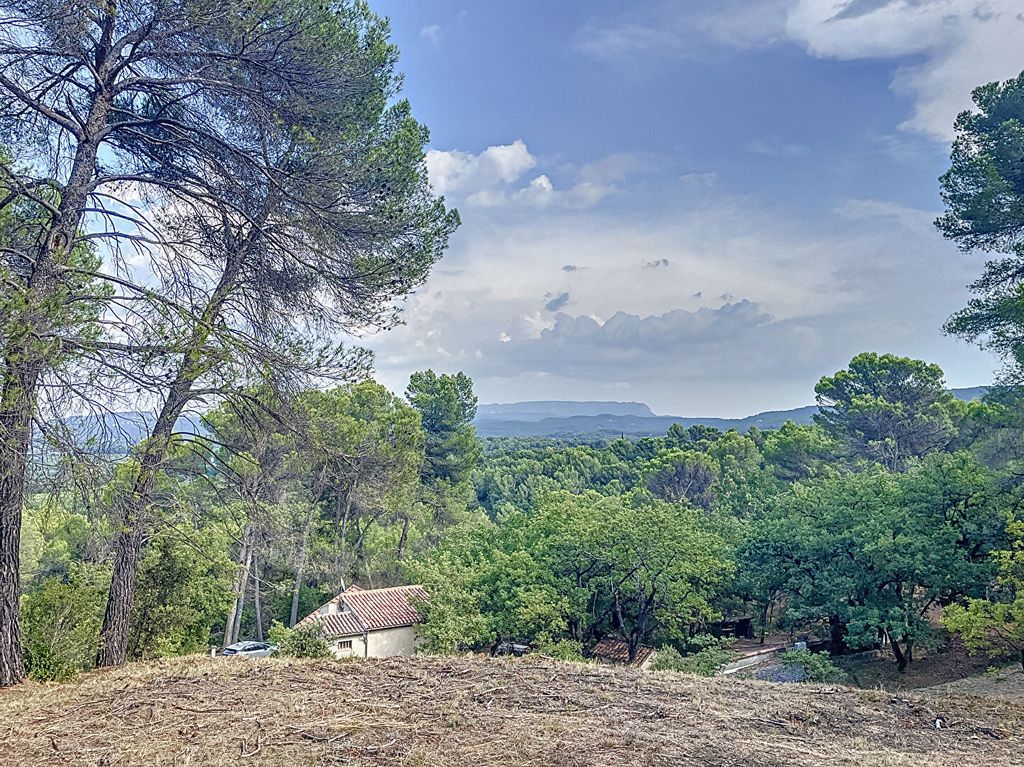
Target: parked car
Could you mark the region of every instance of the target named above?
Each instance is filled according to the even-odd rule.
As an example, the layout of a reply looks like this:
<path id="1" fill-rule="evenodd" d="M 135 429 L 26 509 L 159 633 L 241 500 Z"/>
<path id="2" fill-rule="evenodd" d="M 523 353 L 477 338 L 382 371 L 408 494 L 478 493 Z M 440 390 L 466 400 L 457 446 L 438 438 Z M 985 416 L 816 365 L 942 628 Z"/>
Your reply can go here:
<path id="1" fill-rule="evenodd" d="M 530 652 L 531 648 L 529 645 L 517 643 L 513 641 L 500 641 L 491 647 L 491 656 L 502 656 L 509 655 L 517 657 L 521 657 Z"/>
<path id="2" fill-rule="evenodd" d="M 277 647 L 266 642 L 248 641 L 243 641 L 228 646 L 222 651 L 222 655 L 227 656 L 268 657 L 277 651 Z"/>

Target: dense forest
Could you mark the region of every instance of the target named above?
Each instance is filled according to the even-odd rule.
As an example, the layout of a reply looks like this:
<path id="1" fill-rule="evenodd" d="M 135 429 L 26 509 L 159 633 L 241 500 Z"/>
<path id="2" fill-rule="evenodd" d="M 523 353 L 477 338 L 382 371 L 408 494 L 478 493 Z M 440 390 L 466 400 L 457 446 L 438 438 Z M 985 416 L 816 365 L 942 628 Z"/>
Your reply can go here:
<path id="1" fill-rule="evenodd" d="M 91 667 L 207 650 L 242 638 L 278 635 L 344 587 L 423 583 L 430 594 L 420 629 L 424 652 L 458 653 L 513 639 L 560 658 L 583 658 L 602 636 L 673 649 L 678 656 L 699 656 L 716 647 L 708 628 L 720 618 L 752 613 L 759 631 L 821 637 L 835 653 L 885 645 L 901 670 L 953 631 L 971 648 L 1024 660 L 1024 427 L 1022 286 L 1024 282 L 1024 77 L 976 90 L 976 109 L 958 118 L 949 171 L 942 178 L 942 233 L 964 250 L 991 254 L 969 305 L 949 321 L 947 331 L 1001 353 L 1006 368 L 982 401 L 961 401 L 948 392 L 939 366 L 891 354 L 864 352 L 816 385 L 816 422 L 741 432 L 673 424 L 663 436 L 575 443 L 529 438 L 480 440 L 472 426 L 478 400 L 464 373 L 416 372 L 401 396 L 372 381 L 372 357 L 357 346 L 336 342 L 395 324 L 402 298 L 424 282 L 460 221 L 430 186 L 423 158 L 429 135 L 403 100 L 387 24 L 360 2 L 325 4 L 286 0 L 237 3 L 191 2 L 3 5 L 0 83 L 0 357 L 0 684 L 68 678 Z M 127 455 L 96 448 L 111 435 L 85 436 L 73 424 L 86 415 L 111 430 L 110 411 L 147 407 L 156 413 Z M 174 428 L 187 413 L 201 414 L 203 429 L 185 433 Z"/>
<path id="2" fill-rule="evenodd" d="M 941 643 L 945 629 L 959 631 L 973 647 L 1019 654 L 1019 570 L 1024 534 L 1018 513 L 1024 406 L 1013 387 L 996 387 L 984 401 L 964 402 L 947 393 L 938 367 L 911 359 L 865 353 L 816 387 L 822 412 L 817 423 L 744 433 L 674 425 L 664 437 L 582 444 L 517 439 L 477 440 L 471 422 L 477 401 L 466 376 L 415 373 L 403 398 L 370 381 L 299 393 L 284 403 L 267 390 L 206 413 L 209 436 L 173 439 L 164 459 L 142 548 L 126 653 L 129 659 L 198 652 L 245 637 L 264 638 L 275 622 L 287 627 L 346 587 L 423 582 L 431 594 L 421 631 L 426 651 L 441 653 L 486 650 L 500 639 L 514 639 L 560 657 L 579 658 L 604 635 L 675 648 L 683 655 L 707 653 L 707 625 L 724 616 L 754 614 L 758 629 L 830 638 L 832 652 L 889 644 L 901 669 L 913 660 L 914 649 Z M 135 456 L 114 463 L 100 458 L 87 471 L 81 457 L 50 467 L 57 475 L 35 477 L 25 516 L 22 552 L 24 648 L 30 676 L 62 679 L 94 664 L 107 595 L 116 533 L 110 511 L 137 469 Z"/>

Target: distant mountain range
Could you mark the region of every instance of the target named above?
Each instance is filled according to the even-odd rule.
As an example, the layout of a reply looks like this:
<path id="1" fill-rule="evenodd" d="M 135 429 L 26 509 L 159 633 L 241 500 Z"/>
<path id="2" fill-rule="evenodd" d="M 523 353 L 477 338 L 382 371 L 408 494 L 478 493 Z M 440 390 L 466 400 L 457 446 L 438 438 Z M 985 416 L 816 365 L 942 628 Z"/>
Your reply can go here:
<path id="1" fill-rule="evenodd" d="M 810 423 L 818 407 L 808 406 L 789 410 L 767 411 L 743 418 L 692 417 L 657 415 L 644 403 L 604 401 L 561 401 L 554 400 L 480 405 L 474 425 L 480 437 L 521 437 L 612 438 L 624 435 L 634 437 L 664 435 L 672 424 L 679 423 L 687 427 L 699 424 L 724 430 L 734 429 L 744 432 L 751 428 L 774 429 L 789 420 L 799 423 Z M 153 412 L 119 412 L 96 416 L 71 416 L 65 423 L 76 436 L 77 442 L 91 453 L 112 456 L 123 455 L 147 436 L 155 420 Z M 185 434 L 205 434 L 206 430 L 196 415 L 188 414 L 176 422 L 176 431 Z M 950 390 L 959 399 L 972 400 L 985 396 L 986 386 Z"/>
<path id="2" fill-rule="evenodd" d="M 76 443 L 87 452 L 96 455 L 117 456 L 126 454 L 137 444 L 148 437 L 156 420 L 156 414 L 152 412 L 125 411 L 127 412 L 111 412 L 100 415 L 72 416 L 65 420 L 64 424 L 73 435 Z M 180 434 L 207 434 L 206 429 L 202 426 L 199 416 L 192 414 L 180 416 L 175 425 L 175 431 Z M 36 435 L 37 443 L 44 452 L 41 435 Z"/>
<path id="3" fill-rule="evenodd" d="M 742 418 L 691 417 L 655 415 L 646 404 L 635 402 L 530 401 L 517 403 L 480 405 L 474 425 L 480 437 L 580 437 L 655 436 L 664 434 L 672 424 L 679 423 L 686 427 L 699 424 L 724 430 L 735 429 L 743 433 L 753 427 L 760 429 L 779 429 L 788 419 L 800 424 L 810 423 L 818 408 L 812 405 L 788 410 L 768 411 Z M 982 398 L 988 387 L 971 387 L 949 390 L 958 398 L 967 401 Z"/>

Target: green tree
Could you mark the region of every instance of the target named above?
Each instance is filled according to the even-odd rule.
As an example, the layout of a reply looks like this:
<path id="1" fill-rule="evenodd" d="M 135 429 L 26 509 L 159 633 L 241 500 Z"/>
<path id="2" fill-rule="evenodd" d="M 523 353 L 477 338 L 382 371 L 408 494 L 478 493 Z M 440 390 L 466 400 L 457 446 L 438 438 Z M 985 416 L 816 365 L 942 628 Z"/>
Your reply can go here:
<path id="1" fill-rule="evenodd" d="M 779 659 L 785 668 L 800 668 L 805 675 L 806 681 L 818 683 L 845 683 L 849 680 L 846 672 L 829 659 L 827 655 L 819 653 L 813 653 L 807 650 L 792 650 L 780 654 Z"/>
<path id="2" fill-rule="evenodd" d="M 228 556 L 227 540 L 221 531 L 206 522 L 200 530 L 179 526 L 163 528 L 149 545 L 141 563 L 129 641 L 129 657 L 136 659 L 162 657 L 205 652 L 211 644 L 217 644 L 214 629 L 223 625 L 232 596 L 230 589 L 232 564 Z"/>
<path id="3" fill-rule="evenodd" d="M 944 610 L 943 621 L 948 629 L 959 634 L 971 651 L 985 650 L 993 655 L 1016 654 L 1024 670 L 1024 521 L 1011 514 L 1007 523 L 1008 547 L 993 552 L 992 557 L 998 569 L 995 580 L 985 597 L 971 598 L 962 603 L 951 604 Z"/>
<path id="4" fill-rule="evenodd" d="M 787 481 L 793 481 L 805 479 L 815 476 L 827 470 L 834 462 L 836 457 L 840 452 L 840 444 L 817 424 L 797 424 L 790 420 L 777 429 L 765 433 L 761 449 L 766 460 L 780 479 Z"/>
<path id="5" fill-rule="evenodd" d="M 780 497 L 771 515 L 755 525 L 740 554 L 741 570 L 749 571 L 761 599 L 784 598 L 787 621 L 795 626 L 820 624 L 829 631 L 835 651 L 847 646 L 868 647 L 888 640 L 901 671 L 912 661 L 915 644 L 932 642 L 935 631 L 925 616 L 933 605 L 948 604 L 965 595 L 979 593 L 991 575 L 987 554 L 999 537 L 1000 506 L 992 475 L 968 454 L 935 454 L 911 466 L 904 475 L 876 469 L 796 484 L 786 496 Z"/>
<path id="6" fill-rule="evenodd" d="M 28 183 L 14 166 L 7 150 L 0 146 L 0 687 L 17 683 L 24 677 L 19 616 L 19 603 L 21 534 L 29 451 L 38 403 L 37 394 L 39 386 L 68 376 L 68 369 L 83 358 L 82 349 L 94 345 L 101 334 L 99 319 L 113 290 L 93 277 L 101 262 L 92 244 L 80 239 L 59 255 L 64 275 L 59 284 L 50 286 L 45 297 L 35 295 L 30 282 L 35 266 L 32 255 L 41 231 L 61 197 L 49 185 Z M 60 386 L 55 386 L 49 397 L 59 402 Z M 24 196 L 26 185 L 37 190 Z"/>
<path id="7" fill-rule="evenodd" d="M 456 485 L 468 479 L 482 452 L 471 424 L 476 414 L 477 402 L 471 379 L 463 373 L 438 375 L 431 370 L 413 373 L 406 391 L 406 396 L 412 406 L 420 412 L 426 436 L 426 453 L 422 474 L 427 481 L 444 481 Z"/>
<path id="8" fill-rule="evenodd" d="M 733 568 L 724 543 L 696 510 L 650 498 L 603 496 L 592 491 L 578 495 L 558 491 L 540 499 L 532 510 L 513 510 L 494 523 L 477 525 L 469 534 L 455 536 L 432 556 L 433 579 L 446 578 L 458 587 L 444 587 L 444 602 L 429 606 L 425 635 L 449 636 L 452 624 L 460 628 L 456 636 L 502 638 L 548 645 L 566 639 L 586 644 L 605 634 L 615 633 L 627 640 L 633 654 L 654 635 L 681 637 L 690 627 L 713 614 L 712 601 Z M 452 620 L 452 603 L 462 604 L 470 630 Z M 431 611 L 439 610 L 440 629 L 431 630 Z"/>
<path id="9" fill-rule="evenodd" d="M 946 325 L 947 331 L 997 351 L 1008 362 L 1013 378 L 1018 377 L 1024 364 L 1024 194 L 1024 175 L 1020 172 L 1024 157 L 1024 78 L 1023 74 L 1005 82 L 993 82 L 976 88 L 973 93 L 975 110 L 962 112 L 955 121 L 956 136 L 952 148 L 949 168 L 941 178 L 941 193 L 947 212 L 935 222 L 943 235 L 954 242 L 965 252 L 977 251 L 1001 254 L 986 264 L 983 274 L 971 287 L 976 296 L 967 307 L 953 316 Z"/>
<path id="10" fill-rule="evenodd" d="M 717 463 L 708 455 L 694 451 L 672 450 L 661 454 L 650 462 L 645 470 L 646 477 L 645 486 L 655 496 L 663 500 L 674 503 L 687 503 L 706 511 L 710 510 L 715 499 L 714 486 L 718 471 Z"/>
<path id="11" fill-rule="evenodd" d="M 945 389 L 942 370 L 937 365 L 892 354 L 861 353 L 852 359 L 847 369 L 822 378 L 815 388 L 820 411 L 814 420 L 834 437 L 844 441 L 854 456 L 876 461 L 892 471 L 902 471 L 911 459 L 945 447 L 954 433 L 953 414 L 957 413 L 957 400 Z"/>
<path id="12" fill-rule="evenodd" d="M 432 193 L 425 174 L 424 151 L 428 132 L 414 120 L 407 102 L 389 104 L 399 87 L 396 49 L 387 41 L 388 25 L 360 2 L 324 6 L 302 0 L 275 0 L 258 6 L 267 31 L 255 38 L 277 37 L 272 68 L 305 65 L 304 79 L 285 91 L 275 91 L 260 77 L 251 81 L 266 103 L 233 105 L 236 119 L 257 130 L 239 131 L 235 140 L 250 152 L 241 163 L 231 152 L 214 167 L 234 170 L 212 184 L 243 182 L 231 200 L 193 205 L 180 217 L 164 224 L 184 246 L 175 246 L 173 298 L 190 307 L 184 319 L 164 354 L 171 371 L 152 433 L 140 449 L 138 475 L 120 506 L 122 515 L 99 665 L 115 665 L 123 660 L 128 617 L 154 483 L 180 413 L 191 401 L 212 391 L 227 397 L 242 397 L 253 381 L 276 385 L 290 377 L 350 379 L 365 372 L 368 354 L 313 340 L 308 327 L 336 330 L 391 326 L 396 320 L 396 300 L 422 282 L 444 249 L 457 220 Z M 217 29 L 227 46 L 237 44 L 238 28 Z M 239 25 L 243 30 L 251 12 L 243 8 Z"/>
<path id="13" fill-rule="evenodd" d="M 445 552 L 435 557 L 410 564 L 407 571 L 411 580 L 423 585 L 431 598 L 416 607 L 423 620 L 416 629 L 421 651 L 432 654 L 449 655 L 484 645 L 495 637 L 491 625 L 483 613 L 478 585 L 479 574 L 471 561 L 454 561 Z"/>
<path id="14" fill-rule="evenodd" d="M 274 622 L 271 626 L 269 633 L 270 642 L 277 647 L 280 654 L 287 657 L 302 658 L 327 658 L 331 657 L 330 647 L 323 635 L 322 627 L 317 624 L 308 624 L 289 629 L 279 622 Z"/>

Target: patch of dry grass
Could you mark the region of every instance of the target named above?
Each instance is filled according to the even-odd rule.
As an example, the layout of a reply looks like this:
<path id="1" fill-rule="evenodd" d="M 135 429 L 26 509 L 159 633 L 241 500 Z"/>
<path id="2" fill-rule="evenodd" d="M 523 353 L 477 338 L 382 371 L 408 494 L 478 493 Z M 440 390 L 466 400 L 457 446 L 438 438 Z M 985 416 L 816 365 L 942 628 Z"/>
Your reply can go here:
<path id="1" fill-rule="evenodd" d="M 0 764 L 9 765 L 360 765 L 502 766 L 697 765 L 712 767 L 856 765 L 926 767 L 1020 765 L 1024 746 L 1024 708 L 1011 703 L 965 698 L 917 698 L 843 688 L 762 683 L 614 669 L 540 659 L 418 658 L 336 663 L 240 659 L 178 659 L 89 674 L 76 684 L 31 685 L 0 692 Z"/>

